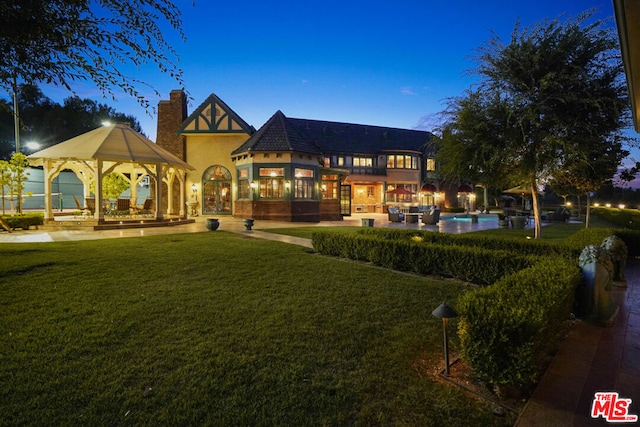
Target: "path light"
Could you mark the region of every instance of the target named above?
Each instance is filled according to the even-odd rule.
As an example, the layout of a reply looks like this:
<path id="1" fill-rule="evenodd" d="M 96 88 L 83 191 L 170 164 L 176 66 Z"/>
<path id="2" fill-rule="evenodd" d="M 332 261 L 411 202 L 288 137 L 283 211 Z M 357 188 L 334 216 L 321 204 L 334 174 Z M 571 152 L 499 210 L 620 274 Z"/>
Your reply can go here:
<path id="1" fill-rule="evenodd" d="M 457 312 L 450 306 L 446 302 L 442 302 L 432 313 L 432 315 L 443 320 L 444 347 L 445 365 L 445 374 L 448 376 L 450 373 L 449 365 L 448 342 L 447 324 L 449 318 L 453 318 L 458 316 Z"/>

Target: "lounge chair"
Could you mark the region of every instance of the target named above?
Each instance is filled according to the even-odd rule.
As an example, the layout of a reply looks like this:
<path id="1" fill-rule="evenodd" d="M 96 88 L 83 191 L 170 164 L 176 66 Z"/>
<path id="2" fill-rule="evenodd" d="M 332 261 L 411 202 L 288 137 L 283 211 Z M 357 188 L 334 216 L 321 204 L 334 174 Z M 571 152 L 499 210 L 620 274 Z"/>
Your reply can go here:
<path id="1" fill-rule="evenodd" d="M 405 218 L 403 213 L 399 212 L 397 207 L 389 207 L 388 210 L 388 218 L 390 222 L 403 222 Z"/>

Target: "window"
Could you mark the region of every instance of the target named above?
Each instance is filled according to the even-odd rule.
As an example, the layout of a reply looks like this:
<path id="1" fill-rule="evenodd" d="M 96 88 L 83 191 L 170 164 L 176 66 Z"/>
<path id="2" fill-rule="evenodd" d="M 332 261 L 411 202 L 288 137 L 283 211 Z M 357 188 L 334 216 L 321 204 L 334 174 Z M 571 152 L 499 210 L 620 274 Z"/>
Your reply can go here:
<path id="1" fill-rule="evenodd" d="M 295 178 L 294 187 L 294 197 L 298 199 L 313 199 L 313 188 L 314 184 L 313 177 L 314 177 L 313 170 L 309 169 L 295 168 L 294 171 Z"/>
<path id="2" fill-rule="evenodd" d="M 251 191 L 249 177 L 249 169 L 242 169 L 238 171 L 238 199 L 251 199 Z"/>
<path id="3" fill-rule="evenodd" d="M 353 166 L 356 167 L 372 167 L 373 163 L 373 159 L 368 157 L 354 157 L 353 160 Z"/>
<path id="4" fill-rule="evenodd" d="M 429 171 L 434 171 L 436 170 L 435 159 L 433 158 L 427 158 L 426 161 L 426 170 Z"/>
<path id="5" fill-rule="evenodd" d="M 344 166 L 345 163 L 344 158 L 345 157 L 338 157 L 337 161 L 337 165 L 340 166 Z"/>
<path id="6" fill-rule="evenodd" d="M 387 169 L 419 169 L 419 158 L 414 155 L 387 155 Z"/>
<path id="7" fill-rule="evenodd" d="M 328 168 L 331 166 L 331 158 L 327 156 L 328 157 L 324 157 L 324 166 Z"/>
<path id="8" fill-rule="evenodd" d="M 321 188 L 322 199 L 337 199 L 338 197 L 339 182 L 338 181 L 338 175 L 332 174 L 322 175 Z"/>
<path id="9" fill-rule="evenodd" d="M 393 155 L 388 155 L 387 158 L 387 168 L 390 169 L 394 169 L 395 167 L 395 156 Z"/>
<path id="10" fill-rule="evenodd" d="M 260 168 L 259 171 L 260 178 L 259 183 L 260 198 L 284 198 L 284 168 Z"/>
<path id="11" fill-rule="evenodd" d="M 248 179 L 239 179 L 238 184 L 238 199 L 250 199 L 251 197 L 251 190 L 250 183 Z"/>

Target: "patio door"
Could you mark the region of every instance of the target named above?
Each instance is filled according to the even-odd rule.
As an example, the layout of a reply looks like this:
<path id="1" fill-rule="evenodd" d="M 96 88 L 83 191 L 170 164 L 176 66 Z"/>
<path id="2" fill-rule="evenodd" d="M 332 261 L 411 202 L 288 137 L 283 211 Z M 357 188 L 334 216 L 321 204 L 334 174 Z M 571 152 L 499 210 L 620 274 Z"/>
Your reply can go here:
<path id="1" fill-rule="evenodd" d="M 341 185 L 340 190 L 340 212 L 342 216 L 351 216 L 351 185 Z"/>
<path id="2" fill-rule="evenodd" d="M 231 192 L 232 186 L 232 181 L 230 172 L 223 166 L 219 165 L 215 165 L 208 168 L 203 175 L 202 185 L 203 203 L 203 215 L 232 214 L 232 196 Z"/>

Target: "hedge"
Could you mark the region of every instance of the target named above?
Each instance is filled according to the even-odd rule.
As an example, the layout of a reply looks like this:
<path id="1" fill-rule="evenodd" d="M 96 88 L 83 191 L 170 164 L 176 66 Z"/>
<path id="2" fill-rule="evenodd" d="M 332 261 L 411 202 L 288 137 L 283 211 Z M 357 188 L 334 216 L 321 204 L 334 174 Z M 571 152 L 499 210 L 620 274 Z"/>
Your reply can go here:
<path id="1" fill-rule="evenodd" d="M 556 349 L 560 334 L 574 307 L 576 289 L 583 279 L 576 260 L 584 247 L 591 244 L 600 245 L 604 238 L 614 233 L 612 229 L 585 229 L 566 239 L 565 244 L 485 237 L 471 234 L 465 235 L 443 234 L 425 231 L 363 228 L 357 234 L 320 231 L 312 234 L 313 249 L 324 254 L 370 262 L 393 269 L 421 274 L 436 274 L 458 278 L 482 285 L 492 285 L 465 294 L 456 304 L 460 314 L 459 331 L 463 357 L 479 377 L 497 386 L 507 385 L 528 388 L 536 384 L 548 358 Z M 615 230 L 615 234 L 627 243 L 630 254 L 636 253 L 640 233 L 629 230 Z"/>
<path id="2" fill-rule="evenodd" d="M 625 243 L 630 257 L 640 256 L 640 230 L 605 228 L 585 228 L 570 236 L 564 240 L 563 244 L 573 251 L 581 252 L 586 246 L 593 245 L 600 246 L 603 240 L 608 236 L 615 235 L 622 239 Z"/>
<path id="3" fill-rule="evenodd" d="M 12 230 L 17 229 L 21 229 L 28 230 L 30 226 L 41 225 L 44 223 L 44 219 L 43 214 L 39 213 L 28 213 L 21 215 L 16 215 L 12 216 L 8 215 L 2 215 L 1 218 Z"/>
<path id="4" fill-rule="evenodd" d="M 419 234 L 409 238 L 393 238 L 393 233 L 368 233 L 358 234 L 320 231 L 312 234 L 313 249 L 322 254 L 369 262 L 395 270 L 411 272 L 424 275 L 438 275 L 457 278 L 481 285 L 491 284 L 502 277 L 531 266 L 537 262 L 538 257 L 508 250 L 487 250 L 481 247 L 438 244 L 423 240 Z"/>
<path id="5" fill-rule="evenodd" d="M 457 308 L 461 316 L 458 329 L 463 357 L 472 367 L 477 376 L 495 385 L 512 385 L 529 388 L 536 384 L 546 364 L 547 359 L 557 350 L 556 345 L 572 311 L 576 288 L 582 280 L 581 272 L 575 261 L 559 258 L 547 258 L 533 266 L 501 279 L 492 286 L 464 294 L 457 302 Z"/>
<path id="6" fill-rule="evenodd" d="M 560 244 L 536 240 L 530 240 L 484 236 L 471 233 L 465 234 L 452 234 L 423 230 L 386 229 L 378 228 L 364 228 L 359 230 L 357 234 L 379 236 L 386 239 L 401 240 L 411 240 L 419 237 L 422 241 L 436 244 L 482 248 L 488 250 L 503 250 L 526 255 L 549 256 L 578 257 L 581 249 L 576 251 L 575 248 Z"/>
<path id="7" fill-rule="evenodd" d="M 604 220 L 619 227 L 622 227 L 635 230 L 640 230 L 640 211 L 633 209 L 623 209 L 600 207 L 591 207 L 591 214 L 595 215 Z"/>

